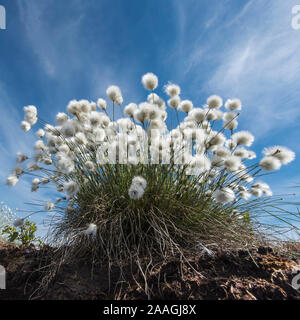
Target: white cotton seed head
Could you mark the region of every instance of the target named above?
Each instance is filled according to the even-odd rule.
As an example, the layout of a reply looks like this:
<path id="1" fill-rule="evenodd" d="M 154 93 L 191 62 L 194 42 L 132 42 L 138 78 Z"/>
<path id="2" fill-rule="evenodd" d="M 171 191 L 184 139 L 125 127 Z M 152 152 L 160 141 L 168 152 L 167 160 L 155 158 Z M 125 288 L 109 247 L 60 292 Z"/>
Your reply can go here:
<path id="1" fill-rule="evenodd" d="M 148 102 L 154 104 L 158 104 L 160 103 L 160 99 L 161 99 L 156 93 L 152 92 L 153 93 L 148 94 L 147 99 Z"/>
<path id="2" fill-rule="evenodd" d="M 199 108 L 193 108 L 189 113 L 189 115 L 192 119 L 198 123 L 200 123 L 204 121 L 205 117 L 205 111 L 203 109 Z"/>
<path id="3" fill-rule="evenodd" d="M 207 104 L 209 108 L 213 109 L 220 108 L 222 106 L 223 102 L 222 98 L 221 97 L 216 95 L 213 95 L 207 98 Z"/>
<path id="4" fill-rule="evenodd" d="M 204 110 L 205 114 L 205 118 L 209 121 L 213 121 L 217 120 L 217 115 L 215 111 L 215 109 L 211 109 L 205 108 Z"/>
<path id="5" fill-rule="evenodd" d="M 242 199 L 247 200 L 251 198 L 251 193 L 250 193 L 246 191 L 241 191 L 240 190 L 239 195 Z"/>
<path id="6" fill-rule="evenodd" d="M 171 83 L 168 83 L 168 84 L 164 86 L 164 89 L 167 95 L 171 97 L 178 96 L 180 94 L 181 90 L 179 86 L 175 84 Z"/>
<path id="7" fill-rule="evenodd" d="M 134 113 L 137 108 L 137 105 L 135 103 L 131 103 L 127 105 L 124 109 L 124 115 L 128 116 L 132 118 L 134 117 Z"/>
<path id="8" fill-rule="evenodd" d="M 20 152 L 18 152 L 17 155 L 17 162 L 20 163 L 21 163 L 27 160 L 28 158 L 26 155 Z"/>
<path id="9" fill-rule="evenodd" d="M 193 103 L 189 100 L 182 100 L 180 104 L 178 110 L 188 113 L 189 112 L 193 109 Z"/>
<path id="10" fill-rule="evenodd" d="M 66 156 L 62 156 L 57 162 L 57 166 L 62 173 L 69 174 L 75 169 L 75 166 L 73 160 Z"/>
<path id="11" fill-rule="evenodd" d="M 168 100 L 168 104 L 171 108 L 176 109 L 178 109 L 179 106 L 181 101 L 179 96 L 174 96 Z"/>
<path id="12" fill-rule="evenodd" d="M 147 182 L 143 177 L 139 176 L 135 176 L 132 180 L 132 185 L 136 184 L 137 185 L 144 189 L 146 188 L 147 184 Z"/>
<path id="13" fill-rule="evenodd" d="M 235 199 L 235 195 L 233 190 L 227 187 L 226 187 L 215 191 L 213 194 L 214 199 L 218 202 L 221 203 L 227 203 L 232 201 Z"/>
<path id="14" fill-rule="evenodd" d="M 228 156 L 224 161 L 224 166 L 227 171 L 232 172 L 239 170 L 239 168 L 241 164 L 240 158 L 235 156 Z"/>
<path id="15" fill-rule="evenodd" d="M 97 107 L 97 104 L 95 102 L 91 102 L 90 105 L 91 111 L 96 111 Z"/>
<path id="16" fill-rule="evenodd" d="M 126 118 L 122 118 L 117 120 L 117 123 L 121 132 L 123 133 L 127 133 L 134 129 L 134 124 L 130 119 Z"/>
<path id="17" fill-rule="evenodd" d="M 71 100 L 68 104 L 67 108 L 67 112 L 73 115 L 75 115 L 79 113 L 80 111 L 80 106 L 77 100 Z"/>
<path id="18" fill-rule="evenodd" d="M 103 115 L 101 121 L 101 126 L 104 128 L 108 127 L 110 124 L 110 120 L 108 116 L 107 115 Z"/>
<path id="19" fill-rule="evenodd" d="M 40 183 L 45 184 L 46 184 L 50 182 L 50 179 L 48 178 L 42 178 L 42 182 Z"/>
<path id="20" fill-rule="evenodd" d="M 77 194 L 79 190 L 79 188 L 76 182 L 72 181 L 71 181 L 64 183 L 64 192 L 68 194 L 69 196 L 73 196 Z"/>
<path id="21" fill-rule="evenodd" d="M 76 132 L 75 139 L 76 143 L 80 145 L 84 145 L 87 144 L 87 139 L 84 133 L 80 132 L 78 132 L 77 134 Z"/>
<path id="22" fill-rule="evenodd" d="M 248 158 L 249 152 L 249 151 L 244 148 L 240 147 L 241 148 L 238 148 L 232 153 L 236 156 L 243 159 Z"/>
<path id="23" fill-rule="evenodd" d="M 105 130 L 101 128 L 97 128 L 93 130 L 93 138 L 94 142 L 98 144 L 99 143 L 103 142 L 105 138 L 106 134 L 105 135 Z"/>
<path id="24" fill-rule="evenodd" d="M 22 121 L 21 124 L 21 129 L 26 132 L 30 130 L 31 129 L 31 125 L 30 123 L 26 121 Z"/>
<path id="25" fill-rule="evenodd" d="M 94 171 L 95 170 L 95 166 L 93 162 L 91 161 L 86 161 L 85 164 L 86 168 L 90 171 Z"/>
<path id="26" fill-rule="evenodd" d="M 38 178 L 34 178 L 32 181 L 32 185 L 39 185 L 40 183 L 40 179 Z"/>
<path id="27" fill-rule="evenodd" d="M 230 150 L 229 150 L 225 147 L 221 146 L 219 147 L 214 151 L 215 155 L 221 158 L 225 158 L 230 155 Z"/>
<path id="28" fill-rule="evenodd" d="M 25 121 L 26 121 L 31 124 L 29 125 L 34 125 L 37 121 L 38 120 L 37 115 L 37 109 L 36 107 L 31 105 L 32 106 L 25 106 L 24 109 L 25 117 Z"/>
<path id="29" fill-rule="evenodd" d="M 263 189 L 262 191 L 265 196 L 269 197 L 273 196 L 273 192 L 269 189 Z"/>
<path id="30" fill-rule="evenodd" d="M 91 111 L 90 102 L 87 100 L 83 99 L 78 102 L 79 104 L 79 109 L 81 113 L 87 113 Z"/>
<path id="31" fill-rule="evenodd" d="M 40 170 L 40 168 L 36 163 L 32 162 L 27 165 L 27 170 L 31 172 L 34 171 Z"/>
<path id="32" fill-rule="evenodd" d="M 17 184 L 18 181 L 18 177 L 15 175 L 9 175 L 7 178 L 6 183 L 7 185 L 13 187 Z"/>
<path id="33" fill-rule="evenodd" d="M 62 145 L 58 147 L 59 152 L 66 153 L 66 154 L 70 152 L 70 149 L 68 145 L 66 144 L 62 144 Z"/>
<path id="34" fill-rule="evenodd" d="M 236 110 L 240 110 L 242 109 L 242 105 L 240 100 L 236 98 L 234 99 L 228 99 L 225 104 L 225 108 L 227 108 L 227 109 L 232 111 Z"/>
<path id="35" fill-rule="evenodd" d="M 210 170 L 211 166 L 211 162 L 210 161 L 206 155 L 202 154 L 203 155 L 198 155 L 194 156 L 191 162 L 190 161 L 190 166 L 194 168 L 196 168 L 200 170 L 200 172 L 205 172 L 209 170 Z"/>
<path id="36" fill-rule="evenodd" d="M 99 112 L 95 111 L 92 111 L 89 115 L 90 124 L 95 127 L 98 126 L 100 126 L 102 121 L 103 114 Z"/>
<path id="37" fill-rule="evenodd" d="M 226 140 L 225 136 L 221 133 L 219 132 L 215 132 L 215 131 L 211 133 L 211 138 L 209 140 L 209 145 L 213 145 L 214 147 L 214 145 L 218 146 L 223 145 Z"/>
<path id="38" fill-rule="evenodd" d="M 281 165 L 281 163 L 279 159 L 272 156 L 267 156 L 262 159 L 259 164 L 262 169 L 268 171 L 276 170 L 280 169 Z"/>
<path id="39" fill-rule="evenodd" d="M 152 73 L 146 73 L 142 78 L 142 83 L 145 88 L 146 89 L 152 91 L 157 88 L 158 84 L 158 79 L 156 75 Z"/>
<path id="40" fill-rule="evenodd" d="M 55 130 L 54 126 L 50 125 L 51 124 L 47 124 L 44 126 L 44 131 L 45 129 L 46 133 L 51 133 L 51 135 L 54 130 Z"/>
<path id="41" fill-rule="evenodd" d="M 67 138 L 73 137 L 76 133 L 76 123 L 74 121 L 70 120 L 69 120 L 62 126 L 61 130 L 62 134 Z"/>
<path id="42" fill-rule="evenodd" d="M 24 168 L 23 170 L 22 166 L 18 165 L 16 165 L 13 171 L 13 174 L 17 176 L 17 177 L 21 176 L 24 172 Z"/>
<path id="43" fill-rule="evenodd" d="M 46 132 L 42 129 L 40 129 L 36 132 L 36 136 L 40 139 L 44 137 L 45 133 Z"/>
<path id="44" fill-rule="evenodd" d="M 98 226 L 92 223 L 90 224 L 89 224 L 87 229 L 85 231 L 84 229 L 84 234 L 86 235 L 90 235 L 94 237 L 96 237 Z"/>
<path id="45" fill-rule="evenodd" d="M 123 103 L 123 99 L 122 95 L 120 95 L 116 98 L 115 102 L 117 105 L 121 105 Z"/>
<path id="46" fill-rule="evenodd" d="M 267 183 L 263 182 L 257 182 L 252 185 L 252 189 L 259 189 L 261 190 L 263 195 L 268 196 L 272 196 L 273 194 L 271 190 L 270 191 L 270 187 Z"/>
<path id="47" fill-rule="evenodd" d="M 214 109 L 214 112 L 216 116 L 216 121 L 219 120 L 221 120 L 223 117 L 223 112 L 222 111 L 218 109 Z"/>
<path id="48" fill-rule="evenodd" d="M 214 156 L 211 162 L 212 164 L 212 166 L 217 167 L 222 167 L 224 164 L 224 159 L 220 157 L 216 156 Z"/>
<path id="49" fill-rule="evenodd" d="M 259 197 L 263 196 L 261 195 L 263 194 L 261 189 L 257 188 L 251 188 L 250 193 L 254 196 Z"/>
<path id="50" fill-rule="evenodd" d="M 54 203 L 52 202 L 46 202 L 44 207 L 45 211 L 51 211 L 54 207 Z"/>
<path id="51" fill-rule="evenodd" d="M 289 149 L 285 147 L 281 146 L 274 146 L 272 147 L 264 148 L 263 153 L 266 156 L 272 156 L 278 159 L 281 163 L 282 164 L 287 164 L 291 162 L 295 159 L 295 153 Z"/>
<path id="52" fill-rule="evenodd" d="M 56 123 L 59 125 L 63 125 L 68 119 L 68 115 L 66 113 L 60 112 L 56 115 Z"/>
<path id="53" fill-rule="evenodd" d="M 149 118 L 147 113 L 140 109 L 136 109 L 134 112 L 134 117 L 135 121 L 139 123 L 143 123 L 147 121 L 148 119 Z"/>
<path id="54" fill-rule="evenodd" d="M 241 131 L 234 133 L 231 138 L 237 145 L 244 145 L 249 147 L 250 146 L 251 146 L 254 141 L 254 137 L 250 132 L 246 131 Z"/>
<path id="55" fill-rule="evenodd" d="M 149 112 L 148 110 L 149 115 L 149 119 L 152 120 L 159 118 L 161 114 L 161 110 L 155 105 L 153 105 L 151 104 L 149 108 Z"/>
<path id="56" fill-rule="evenodd" d="M 225 129 L 232 130 L 236 129 L 238 125 L 238 121 L 236 120 L 233 120 L 229 121 L 224 121 L 224 124 L 223 125 Z"/>
<path id="57" fill-rule="evenodd" d="M 99 98 L 97 102 L 98 107 L 103 110 L 106 110 L 107 105 L 105 100 L 101 98 Z"/>
<path id="58" fill-rule="evenodd" d="M 237 119 L 238 116 L 239 115 L 234 112 L 226 112 L 224 113 L 223 114 L 223 118 L 224 122 L 229 122 L 229 121 Z"/>
<path id="59" fill-rule="evenodd" d="M 112 86 L 111 86 L 107 88 L 106 93 L 109 99 L 113 102 L 117 103 L 117 99 L 118 101 L 119 97 L 122 97 L 121 91 L 119 87 L 114 85 Z"/>
<path id="60" fill-rule="evenodd" d="M 251 160 L 251 159 L 255 159 L 256 157 L 256 153 L 253 151 L 248 151 L 248 155 L 247 158 Z"/>
<path id="61" fill-rule="evenodd" d="M 35 150 L 45 150 L 46 147 L 45 146 L 43 141 L 41 140 L 39 140 L 35 142 L 34 146 Z"/>
<path id="62" fill-rule="evenodd" d="M 136 184 L 132 184 L 129 189 L 128 192 L 129 197 L 134 200 L 137 200 L 141 198 L 144 194 L 144 190 L 140 185 Z"/>
<path id="63" fill-rule="evenodd" d="M 225 142 L 225 146 L 230 149 L 232 149 L 236 148 L 237 145 L 235 141 L 234 143 L 234 141 L 230 139 Z"/>

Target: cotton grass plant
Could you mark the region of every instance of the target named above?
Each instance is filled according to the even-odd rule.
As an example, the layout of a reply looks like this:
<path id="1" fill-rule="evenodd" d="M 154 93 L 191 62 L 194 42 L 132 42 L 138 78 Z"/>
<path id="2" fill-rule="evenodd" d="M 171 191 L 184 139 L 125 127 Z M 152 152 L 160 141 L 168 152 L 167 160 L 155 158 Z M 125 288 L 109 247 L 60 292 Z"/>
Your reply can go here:
<path id="1" fill-rule="evenodd" d="M 148 92 L 146 101 L 139 103 L 130 103 L 124 106 L 121 88 L 112 85 L 106 91 L 108 100 L 101 98 L 96 102 L 71 100 L 67 107 L 67 113 L 61 112 L 56 115 L 56 124 L 50 124 L 38 118 L 36 106 L 24 107 L 25 117 L 21 124 L 23 130 L 28 131 L 38 122 L 42 127 L 36 131 L 37 138 L 32 159 L 20 152 L 17 156 L 17 165 L 7 180 L 7 184 L 14 186 L 23 175 L 28 174 L 33 177 L 31 191 L 35 192 L 46 186 L 52 186 L 58 193 L 57 199 L 42 204 L 40 209 L 49 214 L 51 244 L 64 249 L 64 257 L 71 260 L 80 257 L 90 258 L 94 261 L 122 266 L 123 261 L 130 261 L 141 267 L 140 259 L 146 257 L 149 267 L 156 261 L 164 261 L 174 254 L 184 256 L 184 250 L 216 250 L 220 248 L 250 248 L 263 241 L 274 240 L 274 236 L 283 225 L 296 229 L 297 216 L 284 211 L 273 213 L 282 201 L 282 196 L 273 196 L 270 186 L 259 179 L 265 174 L 276 170 L 295 159 L 294 152 L 283 146 L 274 146 L 263 149 L 263 158 L 257 161 L 255 152 L 249 149 L 254 141 L 254 135 L 244 130 L 237 130 L 242 104 L 238 98 L 228 99 L 223 106 L 223 99 L 216 95 L 208 97 L 205 104 L 198 108 L 189 99 L 181 100 L 181 88 L 172 82 L 164 86 L 167 102 L 154 92 L 158 85 L 158 77 L 150 72 L 142 76 L 142 84 Z M 269 214 L 278 221 L 278 226 L 261 223 L 260 216 Z M 115 119 L 116 107 L 121 108 L 125 118 Z M 169 127 L 165 124 L 167 117 L 171 117 Z M 112 114 L 112 119 L 107 112 L 108 108 Z"/>
<path id="2" fill-rule="evenodd" d="M 16 213 L 10 208 L 2 201 L 0 201 L 0 234 L 5 225 L 12 224 L 16 219 Z M 0 237 L 1 239 L 1 235 Z"/>

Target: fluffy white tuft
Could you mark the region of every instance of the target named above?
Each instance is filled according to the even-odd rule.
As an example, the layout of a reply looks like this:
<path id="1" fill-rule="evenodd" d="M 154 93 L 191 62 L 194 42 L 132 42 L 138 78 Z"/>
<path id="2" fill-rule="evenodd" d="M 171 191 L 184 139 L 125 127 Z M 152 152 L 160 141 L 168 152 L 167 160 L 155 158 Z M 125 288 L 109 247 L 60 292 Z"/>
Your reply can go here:
<path id="1" fill-rule="evenodd" d="M 111 86 L 107 88 L 106 93 L 109 99 L 113 102 L 117 104 L 119 104 L 118 101 L 119 103 L 118 99 L 119 101 L 121 96 L 122 97 L 121 91 L 119 87 L 117 86 Z"/>
<path id="2" fill-rule="evenodd" d="M 18 177 L 15 175 L 9 175 L 7 178 L 6 183 L 7 185 L 12 187 L 16 185 L 18 181 Z"/>
<path id="3" fill-rule="evenodd" d="M 291 162 L 295 159 L 295 153 L 289 149 L 285 147 L 281 146 L 274 146 L 272 147 L 264 148 L 263 153 L 266 156 L 272 156 L 278 159 L 281 163 L 282 164 L 287 164 Z"/>
<path id="4" fill-rule="evenodd" d="M 79 188 L 76 182 L 72 181 L 71 181 L 64 183 L 64 192 L 66 192 L 69 196 L 73 196 L 76 195 L 79 190 Z"/>
<path id="5" fill-rule="evenodd" d="M 244 145 L 249 147 L 250 146 L 251 146 L 254 141 L 254 137 L 250 132 L 246 131 L 241 131 L 234 133 L 231 138 L 237 145 Z"/>
<path id="6" fill-rule="evenodd" d="M 193 103 L 189 100 L 182 100 L 180 104 L 178 110 L 188 113 L 189 112 L 193 109 Z"/>
<path id="7" fill-rule="evenodd" d="M 142 83 L 145 88 L 146 89 L 152 91 L 157 88 L 158 84 L 158 79 L 156 75 L 152 73 L 146 73 L 142 78 Z"/>
<path id="8" fill-rule="evenodd" d="M 132 184 L 134 184 L 139 185 L 141 188 L 145 189 L 147 185 L 147 184 L 146 180 L 142 177 L 141 176 L 137 176 L 132 179 Z"/>
<path id="9" fill-rule="evenodd" d="M 107 105 L 105 100 L 101 98 L 99 98 L 97 102 L 98 107 L 103 110 L 106 110 Z"/>
<path id="10" fill-rule="evenodd" d="M 216 192 L 213 193 L 213 197 L 217 202 L 221 203 L 225 203 L 233 201 L 235 199 L 235 195 L 233 190 L 227 187 L 214 191 Z"/>
<path id="11" fill-rule="evenodd" d="M 131 103 L 127 105 L 124 109 L 124 115 L 128 116 L 132 118 L 134 117 L 134 113 L 137 108 L 137 105 L 135 103 Z"/>
<path id="12" fill-rule="evenodd" d="M 241 110 L 242 108 L 242 104 L 240 100 L 236 98 L 234 99 L 228 99 L 225 104 L 225 108 L 227 108 L 227 109 L 232 111 L 237 110 Z"/>
<path id="13" fill-rule="evenodd" d="M 26 121 L 22 121 L 21 124 L 21 129 L 26 132 L 30 130 L 31 129 L 31 125 L 30 123 Z"/>
<path id="14" fill-rule="evenodd" d="M 91 235 L 92 237 L 96 237 L 97 232 L 98 228 L 97 225 L 96 225 L 92 223 L 90 224 L 89 224 L 87 229 L 85 231 L 84 229 L 84 234 L 87 235 Z"/>
<path id="15" fill-rule="evenodd" d="M 180 94 L 181 90 L 179 86 L 175 84 L 171 83 L 167 83 L 169 84 L 165 85 L 164 89 L 167 95 L 169 95 L 171 97 L 178 96 Z"/>
<path id="16" fill-rule="evenodd" d="M 144 190 L 140 185 L 136 184 L 132 184 L 129 189 L 128 192 L 129 197 L 134 200 L 137 200 L 141 198 L 144 194 Z"/>
<path id="17" fill-rule="evenodd" d="M 281 163 L 279 159 L 272 156 L 267 156 L 262 159 L 259 164 L 261 168 L 267 171 L 277 170 L 280 169 L 281 165 Z"/>
<path id="18" fill-rule="evenodd" d="M 208 107 L 212 109 L 216 109 L 221 107 L 223 103 L 223 101 L 221 97 L 217 95 L 213 95 L 207 98 L 207 103 Z"/>

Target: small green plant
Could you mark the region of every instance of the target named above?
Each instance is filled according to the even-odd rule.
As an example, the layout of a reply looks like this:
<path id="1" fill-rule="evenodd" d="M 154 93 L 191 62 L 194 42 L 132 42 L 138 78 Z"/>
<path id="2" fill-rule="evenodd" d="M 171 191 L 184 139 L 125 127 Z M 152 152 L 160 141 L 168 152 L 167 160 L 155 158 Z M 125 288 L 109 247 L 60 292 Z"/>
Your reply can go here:
<path id="1" fill-rule="evenodd" d="M 35 236 L 35 232 L 37 231 L 37 228 L 35 223 L 28 220 L 26 220 L 22 225 L 17 227 L 9 225 L 4 226 L 2 230 L 2 235 L 5 236 L 5 239 L 10 242 L 18 242 L 22 244 L 23 245 L 28 246 L 33 243 L 35 242 L 39 242 L 40 244 L 40 240 Z"/>

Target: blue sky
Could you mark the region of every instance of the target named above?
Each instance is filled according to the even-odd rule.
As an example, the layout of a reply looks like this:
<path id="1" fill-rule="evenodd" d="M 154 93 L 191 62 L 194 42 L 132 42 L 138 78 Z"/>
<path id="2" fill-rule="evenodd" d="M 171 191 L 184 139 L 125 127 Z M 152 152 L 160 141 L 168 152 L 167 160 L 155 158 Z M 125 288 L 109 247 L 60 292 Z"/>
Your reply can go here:
<path id="1" fill-rule="evenodd" d="M 253 147 L 260 157 L 263 146 L 284 145 L 296 151 L 296 160 L 275 174 L 264 178 L 277 194 L 291 192 L 290 186 L 300 183 L 300 141 L 300 31 L 291 28 L 292 8 L 300 0 L 222 0 L 71 0 L 65 1 L 43 0 L 0 0 L 0 4 L 6 7 L 7 29 L 0 32 L 0 199 L 12 208 L 31 209 L 23 203 L 38 199 L 49 199 L 47 188 L 38 193 L 30 193 L 29 182 L 19 183 L 13 190 L 5 185 L 5 179 L 14 165 L 16 151 L 31 153 L 35 132 L 24 133 L 20 128 L 19 124 L 23 117 L 23 106 L 32 104 L 38 107 L 40 117 L 53 122 L 57 112 L 64 110 L 69 100 L 82 98 L 93 100 L 105 96 L 106 87 L 112 84 L 121 86 L 125 104 L 133 101 L 140 102 L 145 98 L 145 92 L 140 82 L 141 76 L 148 71 L 158 75 L 161 87 L 170 80 L 181 85 L 183 98 L 191 99 L 196 106 L 201 106 L 211 94 L 219 94 L 225 99 L 239 96 L 243 103 L 243 110 L 239 122 L 239 129 L 249 130 L 257 137 Z M 41 222 L 43 216 L 37 216 L 36 221 Z"/>

